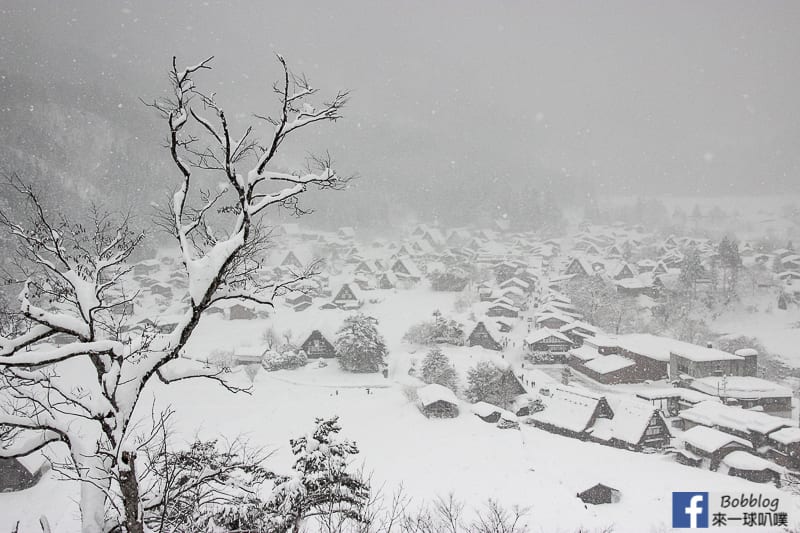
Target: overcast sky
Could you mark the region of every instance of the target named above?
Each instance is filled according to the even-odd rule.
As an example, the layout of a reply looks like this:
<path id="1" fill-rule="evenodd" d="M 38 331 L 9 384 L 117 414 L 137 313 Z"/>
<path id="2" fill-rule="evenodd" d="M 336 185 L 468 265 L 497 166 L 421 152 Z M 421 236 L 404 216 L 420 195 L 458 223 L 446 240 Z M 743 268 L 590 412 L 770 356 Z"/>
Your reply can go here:
<path id="1" fill-rule="evenodd" d="M 556 180 L 564 173 L 594 181 L 601 191 L 626 193 L 669 192 L 680 194 L 797 191 L 800 174 L 800 1 L 543 2 L 427 1 L 214 2 L 150 0 L 131 2 L 73 0 L 40 2 L 2 0 L 0 62 L 5 71 L 45 78 L 104 79 L 129 97 L 124 105 L 137 105 L 135 97 L 158 94 L 165 86 L 164 75 L 173 53 L 188 63 L 211 54 L 216 55 L 216 70 L 206 77 L 225 103 L 239 112 L 268 112 L 274 103 L 268 89 L 279 73 L 272 54 L 277 51 L 325 93 L 344 87 L 354 92 L 345 120 L 288 151 L 286 164 L 309 149 L 330 148 L 342 165 L 368 178 L 367 188 L 411 202 L 423 196 L 441 199 L 467 182 L 512 187 L 519 179 Z"/>

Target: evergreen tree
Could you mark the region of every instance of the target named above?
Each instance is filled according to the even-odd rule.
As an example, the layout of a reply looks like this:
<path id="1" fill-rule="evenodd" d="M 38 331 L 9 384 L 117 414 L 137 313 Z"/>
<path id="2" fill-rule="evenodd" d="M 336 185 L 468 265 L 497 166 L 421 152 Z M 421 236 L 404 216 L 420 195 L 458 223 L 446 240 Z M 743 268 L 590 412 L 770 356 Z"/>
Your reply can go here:
<path id="1" fill-rule="evenodd" d="M 681 268 L 679 279 L 682 287 L 690 292 L 694 297 L 696 294 L 696 283 L 702 276 L 704 272 L 700 257 L 696 249 L 690 247 L 685 256 Z"/>
<path id="2" fill-rule="evenodd" d="M 730 297 L 735 296 L 736 286 L 738 282 L 738 278 L 742 265 L 738 244 L 735 240 L 729 239 L 726 235 L 719 244 L 718 250 L 721 266 L 723 270 L 723 289 L 726 299 L 730 299 Z"/>
<path id="3" fill-rule="evenodd" d="M 360 523 L 367 522 L 361 511 L 369 499 L 369 486 L 361 479 L 347 471 L 350 457 L 358 453 L 357 445 L 349 440 L 337 438 L 341 428 L 338 423 L 338 416 L 327 420 L 317 418 L 314 433 L 290 441 L 295 460 L 292 474 L 275 478 L 274 489 L 265 509 L 268 517 L 269 530 L 278 533 L 302 531 L 303 522 L 309 517 L 324 514 L 328 516 L 333 514 Z"/>
<path id="4" fill-rule="evenodd" d="M 385 364 L 385 359 L 387 351 L 383 337 L 377 330 L 377 319 L 359 313 L 346 318 L 344 323 L 338 331 L 335 346 L 337 357 L 342 368 L 352 372 L 378 372 Z"/>
<path id="5" fill-rule="evenodd" d="M 457 374 L 454 367 L 440 348 L 434 346 L 427 354 L 422 363 L 422 379 L 425 383 L 432 384 L 438 384 L 447 387 L 455 392 L 458 387 L 457 383 L 458 381 Z"/>
<path id="6" fill-rule="evenodd" d="M 467 381 L 468 387 L 465 392 L 467 399 L 474 403 L 482 401 L 505 408 L 507 408 L 516 395 L 519 394 L 519 384 L 511 369 L 502 369 L 491 362 L 481 361 L 468 371 Z"/>

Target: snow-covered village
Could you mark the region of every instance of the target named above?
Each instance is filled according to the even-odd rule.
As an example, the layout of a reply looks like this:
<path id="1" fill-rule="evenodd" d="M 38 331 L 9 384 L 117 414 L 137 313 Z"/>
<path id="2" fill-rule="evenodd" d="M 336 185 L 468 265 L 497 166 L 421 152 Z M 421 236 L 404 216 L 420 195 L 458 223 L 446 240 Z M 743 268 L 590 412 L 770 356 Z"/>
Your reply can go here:
<path id="1" fill-rule="evenodd" d="M 193 1 L 0 2 L 0 533 L 640 533 L 694 530 L 800 532 L 800 112 L 794 92 L 800 80 L 800 5 L 794 2 L 536 3 L 495 2 L 244 4 Z"/>

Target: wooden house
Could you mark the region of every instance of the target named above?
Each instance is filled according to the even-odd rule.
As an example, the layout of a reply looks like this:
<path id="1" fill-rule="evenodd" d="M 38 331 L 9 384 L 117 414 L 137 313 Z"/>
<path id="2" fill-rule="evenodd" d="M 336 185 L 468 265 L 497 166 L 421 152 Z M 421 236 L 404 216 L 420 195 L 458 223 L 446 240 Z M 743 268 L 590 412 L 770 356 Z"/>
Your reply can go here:
<path id="1" fill-rule="evenodd" d="M 594 336 L 598 334 L 598 329 L 594 326 L 585 322 L 578 321 L 577 321 L 562 325 L 558 330 L 569 338 L 575 346 L 581 346 L 586 338 Z"/>
<path id="2" fill-rule="evenodd" d="M 515 274 L 519 268 L 519 265 L 508 261 L 504 261 L 497 264 L 493 267 L 493 271 L 497 282 L 501 284 L 514 277 Z"/>
<path id="3" fill-rule="evenodd" d="M 418 267 L 408 258 L 398 258 L 393 264 L 391 268 L 392 272 L 394 272 L 398 279 L 404 282 L 413 284 L 420 281 L 423 276 Z"/>
<path id="4" fill-rule="evenodd" d="M 286 294 L 284 298 L 286 303 L 291 306 L 296 308 L 298 305 L 305 304 L 311 305 L 313 299 L 308 293 L 299 291 L 293 291 Z"/>
<path id="5" fill-rule="evenodd" d="M 479 321 L 475 326 L 467 339 L 468 346 L 474 346 L 478 345 L 490 350 L 501 351 L 502 347 L 498 340 L 498 335 L 490 330 L 483 321 Z"/>
<path id="6" fill-rule="evenodd" d="M 333 303 L 342 309 L 351 310 L 360 308 L 363 304 L 363 300 L 361 299 L 359 290 L 352 284 L 344 283 L 337 292 L 333 299 Z"/>
<path id="7" fill-rule="evenodd" d="M 149 276 L 159 271 L 161 267 L 160 263 L 156 260 L 152 259 L 139 262 L 132 267 L 132 274 L 135 276 Z"/>
<path id="8" fill-rule="evenodd" d="M 172 289 L 168 286 L 164 284 L 157 282 L 150 285 L 149 289 L 152 294 L 166 298 L 172 298 L 173 294 Z"/>
<path id="9" fill-rule="evenodd" d="M 36 453 L 31 455 L 19 458 L 0 458 L 0 493 L 11 492 L 16 492 L 28 489 L 36 485 L 49 468 L 49 463 Z"/>
<path id="10" fill-rule="evenodd" d="M 399 280 L 396 274 L 392 271 L 387 271 L 380 274 L 378 278 L 378 288 L 383 289 L 393 289 L 398 286 Z"/>
<path id="11" fill-rule="evenodd" d="M 535 426 L 557 434 L 568 436 L 585 440 L 589 438 L 589 431 L 600 418 L 613 418 L 613 411 L 604 397 L 584 390 L 562 385 L 552 390 L 550 396 L 543 398 L 544 409 L 530 414 L 530 421 Z"/>
<path id="12" fill-rule="evenodd" d="M 767 441 L 769 448 L 768 457 L 780 465 L 791 468 L 796 470 L 800 470 L 800 428 L 796 427 L 788 427 L 769 433 Z"/>
<path id="13" fill-rule="evenodd" d="M 752 446 L 745 440 L 713 428 L 702 426 L 695 426 L 683 433 L 680 438 L 683 443 L 683 451 L 678 456 L 679 462 L 699 466 L 704 463 L 710 470 L 717 470 L 722 460 L 728 453 L 739 450 L 747 451 L 752 450 Z"/>
<path id="14" fill-rule="evenodd" d="M 610 418 L 604 418 L 597 420 L 592 429 L 591 438 L 596 441 L 616 447 L 639 451 L 645 448 L 662 448 L 669 445 L 671 436 L 669 429 L 660 411 L 650 403 L 634 399 L 621 399 L 609 403 L 614 415 Z"/>
<path id="15" fill-rule="evenodd" d="M 629 263 L 625 262 L 619 262 L 609 266 L 611 267 L 605 271 L 613 280 L 620 280 L 634 278 L 639 275 L 638 271 Z"/>
<path id="16" fill-rule="evenodd" d="M 594 270 L 592 266 L 585 258 L 579 257 L 572 259 L 565 269 L 564 274 L 576 277 L 587 277 L 594 274 Z"/>
<path id="17" fill-rule="evenodd" d="M 330 342 L 320 330 L 314 329 L 306 338 L 301 345 L 302 350 L 306 352 L 308 359 L 325 358 L 336 358 L 336 353 L 334 345 Z"/>
<path id="18" fill-rule="evenodd" d="M 498 317 L 517 318 L 519 315 L 519 309 L 512 305 L 502 302 L 494 301 L 489 307 L 487 311 L 487 316 L 494 317 Z"/>
<path id="19" fill-rule="evenodd" d="M 459 415 L 458 400 L 453 391 L 439 384 L 430 384 L 417 390 L 417 396 L 419 401 L 420 409 L 427 418 L 453 418 Z"/>
<path id="20" fill-rule="evenodd" d="M 587 504 L 595 505 L 616 503 L 620 501 L 621 497 L 620 491 L 611 487 L 600 483 L 598 483 L 593 486 L 575 495 L 582 501 Z"/>
<path id="21" fill-rule="evenodd" d="M 131 329 L 142 331 L 147 330 L 157 333 L 162 334 L 170 333 L 177 326 L 177 322 L 168 322 L 158 323 L 149 318 L 145 318 L 132 327 Z"/>
<path id="22" fill-rule="evenodd" d="M 237 303 L 229 307 L 228 320 L 249 320 L 257 318 L 257 314 L 254 308 Z"/>
<path id="23" fill-rule="evenodd" d="M 558 330 L 562 327 L 574 321 L 574 319 L 565 315 L 547 312 L 539 315 L 536 318 L 536 323 L 537 327 L 540 327 Z"/>
<path id="24" fill-rule="evenodd" d="M 727 471 L 728 475 L 742 478 L 755 483 L 770 483 L 775 484 L 779 488 L 781 484 L 781 475 L 784 471 L 784 469 L 765 459 L 743 450 L 736 450 L 725 455 L 721 460 L 720 471 L 723 472 Z"/>
<path id="25" fill-rule="evenodd" d="M 533 288 L 531 283 L 523 280 L 518 277 L 513 277 L 506 280 L 499 285 L 500 289 L 508 289 L 512 287 L 516 287 L 525 293 L 529 293 Z"/>
<path id="26" fill-rule="evenodd" d="M 670 379 L 693 378 L 701 378 L 709 376 L 754 376 L 757 368 L 756 358 L 752 356 L 744 357 L 710 347 L 704 347 L 686 343 L 676 344 L 670 351 L 670 360 L 669 367 Z"/>
<path id="27" fill-rule="evenodd" d="M 572 347 L 572 341 L 565 335 L 556 330 L 546 328 L 543 328 L 532 331 L 524 340 L 524 348 L 530 353 L 538 353 L 540 352 L 566 354 Z"/>

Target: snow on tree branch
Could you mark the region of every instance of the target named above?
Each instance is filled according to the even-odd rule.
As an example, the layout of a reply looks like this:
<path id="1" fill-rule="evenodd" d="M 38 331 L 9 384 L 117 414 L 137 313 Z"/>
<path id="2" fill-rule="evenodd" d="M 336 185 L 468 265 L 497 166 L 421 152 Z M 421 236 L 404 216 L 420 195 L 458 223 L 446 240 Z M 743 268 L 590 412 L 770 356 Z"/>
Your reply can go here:
<path id="1" fill-rule="evenodd" d="M 144 388 L 156 379 L 168 384 L 203 377 L 238 393 L 247 390 L 229 382 L 230 376 L 188 358 L 184 350 L 208 307 L 221 300 L 243 300 L 271 306 L 275 297 L 316 273 L 314 267 L 265 284 L 257 275 L 269 234 L 262 226 L 262 216 L 270 207 L 294 209 L 299 215 L 298 199 L 310 186 L 337 191 L 348 182 L 334 171 L 330 157 L 312 158 L 313 167 L 297 172 L 269 168 L 279 147 L 295 131 L 316 123 L 337 121 L 348 96 L 344 91 L 316 107 L 310 100 L 318 93 L 304 77 L 292 75 L 279 55 L 284 80 L 278 91 L 280 116 L 272 122 L 276 130 L 265 144 L 259 143 L 254 125 L 233 126 L 213 93 L 204 93 L 194 77 L 211 69 L 212 57 L 180 70 L 174 57 L 169 75 L 171 95 L 148 104 L 162 116 L 168 133 L 168 150 L 180 178 L 169 201 L 168 213 L 155 222 L 176 238 L 188 282 L 188 307 L 168 332 L 131 330 L 123 335 L 117 326 L 135 297 L 125 295 L 124 282 L 131 271 L 128 261 L 146 234 L 130 229 L 130 217 L 110 214 L 94 206 L 73 218 L 46 208 L 36 191 L 13 175 L 6 184 L 20 199 L 20 212 L 0 209 L 0 228 L 17 241 L 16 271 L 5 281 L 19 286 L 19 313 L 25 324 L 0 339 L 0 430 L 12 428 L 13 441 L 0 442 L 0 456 L 23 454 L 61 442 L 69 448 L 74 479 L 81 481 L 81 511 L 84 530 L 95 533 L 121 527 L 132 533 L 142 533 L 141 497 L 135 475 L 132 421 Z M 202 190 L 194 172 L 216 173 L 221 184 L 215 191 Z M 109 526 L 106 515 L 108 508 L 121 515 Z"/>

